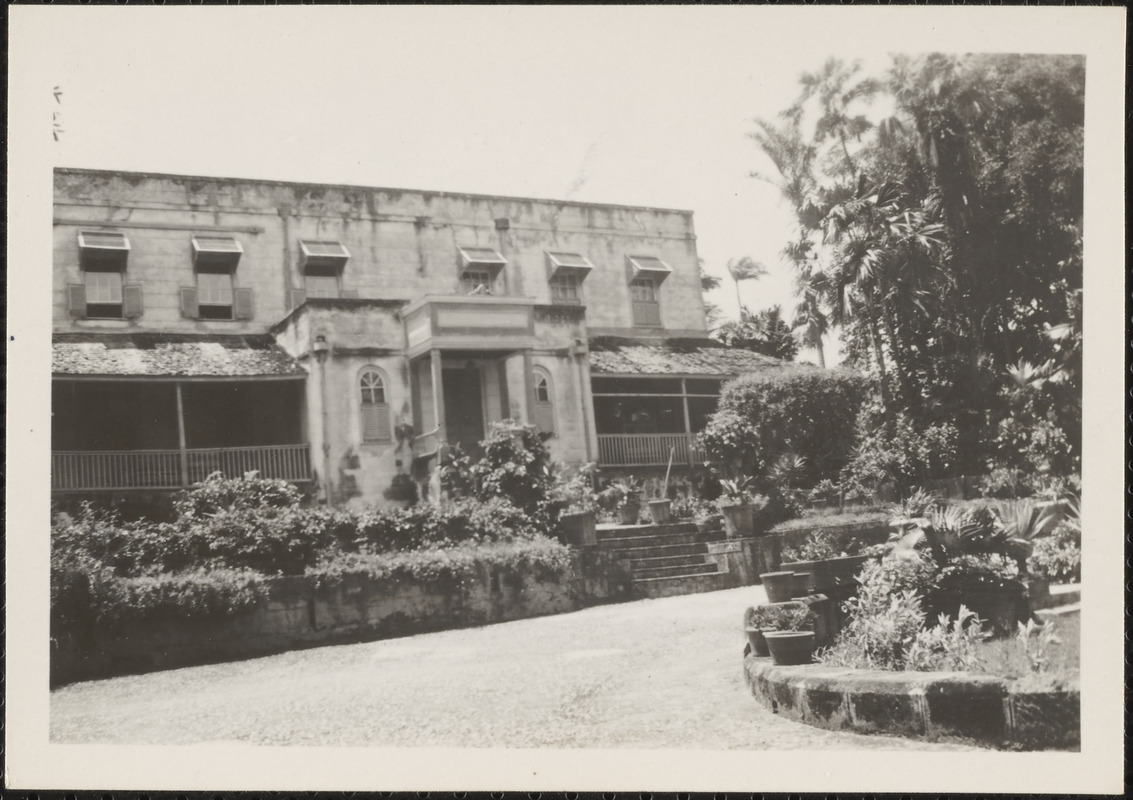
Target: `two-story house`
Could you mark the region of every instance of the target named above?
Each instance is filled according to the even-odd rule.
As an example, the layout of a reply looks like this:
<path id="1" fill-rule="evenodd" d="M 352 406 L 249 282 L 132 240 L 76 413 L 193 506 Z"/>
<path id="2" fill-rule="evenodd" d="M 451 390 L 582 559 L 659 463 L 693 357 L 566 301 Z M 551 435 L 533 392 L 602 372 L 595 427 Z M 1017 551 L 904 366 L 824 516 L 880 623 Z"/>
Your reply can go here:
<path id="1" fill-rule="evenodd" d="M 555 460 L 614 468 L 695 463 L 694 435 L 714 408 L 721 382 L 744 371 L 783 368 L 776 360 L 708 340 L 691 211 L 420 191 L 73 169 L 55 170 L 52 483 L 54 493 L 157 491 L 185 488 L 215 470 L 313 482 L 319 496 L 332 503 L 382 502 L 397 476 L 408 476 L 424 489 L 446 444 L 475 445 L 493 421 L 514 418 L 539 426 Z"/>

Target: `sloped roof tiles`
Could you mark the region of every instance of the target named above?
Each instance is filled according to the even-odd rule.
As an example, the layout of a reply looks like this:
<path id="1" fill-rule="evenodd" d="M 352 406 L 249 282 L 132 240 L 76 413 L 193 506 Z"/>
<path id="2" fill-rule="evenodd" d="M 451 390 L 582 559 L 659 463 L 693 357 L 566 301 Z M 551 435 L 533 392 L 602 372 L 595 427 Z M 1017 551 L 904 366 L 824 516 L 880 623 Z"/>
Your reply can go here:
<path id="1" fill-rule="evenodd" d="M 738 375 L 755 371 L 779 370 L 798 367 L 798 365 L 747 350 L 732 348 L 710 339 L 690 339 L 686 338 L 650 341 L 616 337 L 598 337 L 590 340 L 589 358 L 592 373 L 627 375 Z"/>
<path id="2" fill-rule="evenodd" d="M 302 366 L 276 345 L 269 335 L 242 335 L 197 337 L 178 335 L 143 334 L 57 334 L 53 340 L 53 375 L 62 376 L 240 377 L 305 376 Z"/>

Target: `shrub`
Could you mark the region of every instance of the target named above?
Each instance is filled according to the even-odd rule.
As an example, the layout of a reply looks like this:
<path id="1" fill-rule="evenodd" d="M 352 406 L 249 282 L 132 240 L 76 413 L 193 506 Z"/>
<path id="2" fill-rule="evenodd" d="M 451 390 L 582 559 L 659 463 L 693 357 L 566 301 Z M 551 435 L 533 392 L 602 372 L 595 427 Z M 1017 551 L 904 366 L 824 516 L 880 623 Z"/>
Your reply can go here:
<path id="1" fill-rule="evenodd" d="M 792 453 L 804 460 L 790 476 L 797 486 L 805 489 L 821 480 L 835 478 L 846 463 L 853 447 L 853 425 L 869 385 L 865 377 L 843 370 L 822 370 L 801 367 L 773 375 L 748 374 L 725 385 L 716 413 L 711 416 L 700 438 L 709 460 L 718 471 L 727 474 L 760 475 L 763 488 L 769 488 L 771 482 L 765 471 L 784 454 Z"/>
<path id="2" fill-rule="evenodd" d="M 115 577 L 102 580 L 93 596 L 99 623 L 116 623 L 139 619 L 156 620 L 195 619 L 229 616 L 252 607 L 267 595 L 262 576 L 253 570 L 200 569 L 193 571 L 132 578 Z"/>
<path id="3" fill-rule="evenodd" d="M 799 544 L 795 546 L 789 546 L 783 549 L 781 555 L 781 562 L 786 563 L 798 561 L 815 561 L 856 555 L 862 552 L 862 546 L 856 539 L 845 537 L 834 532 L 820 529 L 815 531 Z"/>
<path id="4" fill-rule="evenodd" d="M 485 501 L 497 498 L 505 500 L 543 523 L 547 522 L 549 496 L 554 480 L 554 471 L 543 438 L 534 426 L 521 424 L 513 420 L 492 423 L 488 437 L 479 444 L 484 454 L 476 461 L 456 448 L 442 464 L 441 480 L 443 489 L 455 498 L 474 498 Z"/>
<path id="5" fill-rule="evenodd" d="M 447 547 L 436 547 L 407 552 L 382 552 L 338 553 L 307 569 L 306 574 L 315 578 L 319 585 L 334 585 L 349 576 L 360 576 L 373 580 L 387 580 L 401 577 L 454 588 L 465 584 L 487 569 L 514 578 L 533 576 L 537 579 L 549 579 L 564 574 L 570 567 L 570 550 L 565 546 L 542 535 L 530 538 L 484 544 L 464 543 Z"/>
<path id="6" fill-rule="evenodd" d="M 926 425 L 918 423 L 904 413 L 891 420 L 885 420 L 874 406 L 863 407 L 856 424 L 857 434 L 852 454 L 841 474 L 841 482 L 848 495 L 855 498 L 869 498 L 885 484 L 891 484 L 900 496 L 905 496 L 915 487 L 929 480 L 954 476 L 957 466 L 957 443 L 959 435 L 957 429 L 949 423 Z"/>
<path id="7" fill-rule="evenodd" d="M 1035 576 L 1057 583 L 1081 582 L 1081 528 L 1064 522 L 1057 527 L 1051 536 L 1040 539 L 1035 543 L 1034 550 L 1028 562 L 1028 571 Z"/>
<path id="8" fill-rule="evenodd" d="M 223 511 L 235 511 L 268 508 L 297 508 L 304 498 L 298 488 L 283 480 L 259 478 L 254 471 L 241 478 L 226 478 L 221 472 L 213 472 L 202 482 L 180 496 L 174 503 L 176 514 L 181 520 L 195 520 Z"/>
<path id="9" fill-rule="evenodd" d="M 468 543 L 473 544 L 534 538 L 541 532 L 532 518 L 505 500 L 497 498 L 482 502 L 467 498 L 436 505 L 420 505 L 403 509 L 369 508 L 358 517 L 357 543 L 365 553 L 406 552 Z"/>
<path id="10" fill-rule="evenodd" d="M 1030 480 L 1022 470 L 1000 466 L 996 466 L 978 482 L 978 490 L 981 496 L 1002 499 L 1016 498 L 1031 495 L 1035 488 Z"/>

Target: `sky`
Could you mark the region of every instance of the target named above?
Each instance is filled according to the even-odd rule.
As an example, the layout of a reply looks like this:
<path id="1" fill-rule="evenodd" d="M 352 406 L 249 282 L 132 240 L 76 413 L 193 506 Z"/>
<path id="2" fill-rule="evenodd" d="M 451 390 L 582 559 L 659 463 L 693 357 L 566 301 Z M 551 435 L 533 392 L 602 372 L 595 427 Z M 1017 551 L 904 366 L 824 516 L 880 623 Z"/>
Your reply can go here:
<path id="1" fill-rule="evenodd" d="M 726 273 L 727 260 L 748 255 L 769 267 L 770 275 L 740 286 L 743 303 L 754 311 L 780 304 L 789 318 L 793 307 L 792 272 L 778 255 L 792 234 L 791 217 L 774 187 L 749 175 L 770 168 L 750 136 L 754 117 L 772 119 L 795 98 L 800 73 L 819 68 L 830 50 L 798 47 L 799 38 L 743 9 L 705 15 L 686 9 L 575 8 L 538 10 L 514 8 L 339 9 L 339 14 L 281 13 L 107 14 L 71 15 L 70 24 L 54 26 L 49 41 L 52 82 L 61 88 L 56 165 L 66 166 L 453 191 L 692 209 L 700 256 L 723 285 L 706 297 L 730 317 L 737 314 L 736 288 Z M 888 60 L 875 50 L 843 54 L 881 70 Z M 838 358 L 829 344 L 828 361 Z"/>

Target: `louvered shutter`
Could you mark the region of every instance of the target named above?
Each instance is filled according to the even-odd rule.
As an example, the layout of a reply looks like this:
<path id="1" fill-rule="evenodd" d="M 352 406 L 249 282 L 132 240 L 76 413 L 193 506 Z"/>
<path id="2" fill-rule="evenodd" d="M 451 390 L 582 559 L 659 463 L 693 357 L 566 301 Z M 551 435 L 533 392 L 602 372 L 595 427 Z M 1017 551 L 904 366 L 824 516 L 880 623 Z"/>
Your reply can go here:
<path id="1" fill-rule="evenodd" d="M 254 296 L 253 289 L 245 287 L 243 288 L 237 288 L 233 290 L 233 318 L 237 320 L 251 320 L 254 316 Z"/>
<path id="2" fill-rule="evenodd" d="M 291 309 L 297 308 L 306 302 L 306 292 L 302 289 L 291 289 L 289 292 L 289 299 Z"/>
<path id="3" fill-rule="evenodd" d="M 180 300 L 182 316 L 191 319 L 196 319 L 200 316 L 199 312 L 198 295 L 197 291 L 195 287 L 182 287 L 180 290 Z"/>
<path id="4" fill-rule="evenodd" d="M 134 284 L 126 284 L 123 288 L 123 316 L 128 319 L 135 319 L 141 317 L 144 311 L 143 294 L 142 284 L 132 283 Z"/>
<path id="5" fill-rule="evenodd" d="M 81 284 L 72 284 L 67 286 L 67 301 L 69 314 L 74 317 L 83 317 L 86 313 L 86 297 L 85 286 Z"/>
<path id="6" fill-rule="evenodd" d="M 536 427 L 540 432 L 547 433 L 554 433 L 554 412 L 552 403 L 543 401 L 536 401 L 534 408 L 534 420 Z"/>
<path id="7" fill-rule="evenodd" d="M 340 293 L 340 297 L 344 299 L 358 299 L 359 295 L 357 290 L 342 290 Z"/>
<path id="8" fill-rule="evenodd" d="M 390 410 L 388 403 L 363 403 L 362 408 L 362 415 L 363 441 L 368 442 L 388 442 L 392 440 Z"/>

